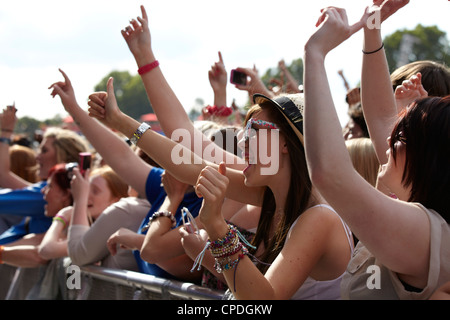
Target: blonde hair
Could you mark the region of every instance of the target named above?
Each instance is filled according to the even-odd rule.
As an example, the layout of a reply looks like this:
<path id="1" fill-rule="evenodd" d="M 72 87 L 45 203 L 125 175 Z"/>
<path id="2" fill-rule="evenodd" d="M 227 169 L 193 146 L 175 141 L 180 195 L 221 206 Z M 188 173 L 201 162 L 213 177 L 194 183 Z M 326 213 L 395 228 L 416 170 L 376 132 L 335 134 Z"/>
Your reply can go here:
<path id="1" fill-rule="evenodd" d="M 345 142 L 354 166 L 355 170 L 367 181 L 373 186 L 375 187 L 378 173 L 379 169 L 379 162 L 374 149 L 371 139 L 363 137 L 364 138 L 357 138 L 348 140 Z"/>
<path id="2" fill-rule="evenodd" d="M 17 145 L 13 145 L 9 148 L 10 162 L 10 170 L 18 176 L 27 181 L 33 183 L 38 182 L 39 178 L 37 173 L 37 169 L 36 154 L 34 150 L 28 147 Z"/>
<path id="3" fill-rule="evenodd" d="M 86 139 L 75 132 L 74 131 L 57 127 L 51 127 L 46 130 L 44 134 L 44 138 L 53 138 L 53 144 L 55 148 L 57 160 L 57 163 L 62 163 L 79 162 L 79 152 L 89 152 L 89 145 Z"/>
<path id="4" fill-rule="evenodd" d="M 95 175 L 99 175 L 103 177 L 106 181 L 109 189 L 110 189 L 112 197 L 119 198 L 128 197 L 128 184 L 124 182 L 122 178 L 110 167 L 107 165 L 103 165 L 103 166 L 93 169 L 90 174 L 91 176 Z"/>

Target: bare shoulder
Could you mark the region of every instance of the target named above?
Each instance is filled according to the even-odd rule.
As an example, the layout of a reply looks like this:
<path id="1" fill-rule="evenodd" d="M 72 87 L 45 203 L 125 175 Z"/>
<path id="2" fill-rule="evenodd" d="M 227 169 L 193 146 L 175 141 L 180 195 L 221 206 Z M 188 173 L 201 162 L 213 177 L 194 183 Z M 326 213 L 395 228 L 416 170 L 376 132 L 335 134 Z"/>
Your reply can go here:
<path id="1" fill-rule="evenodd" d="M 329 234 L 330 230 L 337 226 L 342 227 L 342 223 L 338 215 L 332 208 L 327 205 L 319 205 L 311 207 L 302 213 L 292 227 L 291 234 L 290 236 L 297 236 L 300 234 L 307 234 L 309 237 L 325 239 L 324 235 Z"/>

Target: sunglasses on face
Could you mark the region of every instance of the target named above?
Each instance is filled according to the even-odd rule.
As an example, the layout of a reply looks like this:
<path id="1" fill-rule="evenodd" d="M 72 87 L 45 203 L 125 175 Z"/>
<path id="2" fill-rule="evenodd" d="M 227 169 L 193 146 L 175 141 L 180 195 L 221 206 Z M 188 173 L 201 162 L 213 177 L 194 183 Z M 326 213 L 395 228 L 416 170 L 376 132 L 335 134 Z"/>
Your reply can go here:
<path id="1" fill-rule="evenodd" d="M 395 137 L 395 141 L 399 141 L 404 145 L 406 145 L 407 140 L 406 139 L 403 134 L 403 132 L 400 132 L 396 134 Z"/>

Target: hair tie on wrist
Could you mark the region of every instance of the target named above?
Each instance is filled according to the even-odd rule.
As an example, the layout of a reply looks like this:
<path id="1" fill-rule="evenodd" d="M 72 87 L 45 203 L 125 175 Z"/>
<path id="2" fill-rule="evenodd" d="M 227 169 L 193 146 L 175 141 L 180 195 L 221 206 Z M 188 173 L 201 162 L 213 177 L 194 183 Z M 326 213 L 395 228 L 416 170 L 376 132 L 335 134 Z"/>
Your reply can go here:
<path id="1" fill-rule="evenodd" d="M 141 75 L 142 75 L 149 72 L 155 68 L 159 66 L 159 62 L 160 61 L 156 60 L 153 62 L 143 66 L 138 69 L 138 74 Z"/>
<path id="2" fill-rule="evenodd" d="M 383 42 L 380 48 L 377 49 L 373 51 L 370 51 L 370 52 L 362 50 L 363 53 L 367 55 L 375 53 L 379 51 L 384 48 L 384 42 Z"/>

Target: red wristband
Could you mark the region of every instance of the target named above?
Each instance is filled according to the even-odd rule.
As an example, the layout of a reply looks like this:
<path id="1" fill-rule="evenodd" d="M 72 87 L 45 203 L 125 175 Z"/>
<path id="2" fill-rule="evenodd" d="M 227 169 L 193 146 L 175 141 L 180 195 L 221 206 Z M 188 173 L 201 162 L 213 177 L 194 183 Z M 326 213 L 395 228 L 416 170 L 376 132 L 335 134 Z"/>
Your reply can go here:
<path id="1" fill-rule="evenodd" d="M 140 75 L 142 75 L 148 72 L 149 72 L 155 68 L 159 66 L 159 62 L 160 61 L 156 60 L 155 61 L 149 64 L 143 66 L 138 69 L 139 76 Z"/>

